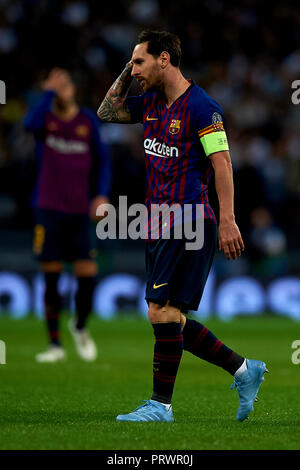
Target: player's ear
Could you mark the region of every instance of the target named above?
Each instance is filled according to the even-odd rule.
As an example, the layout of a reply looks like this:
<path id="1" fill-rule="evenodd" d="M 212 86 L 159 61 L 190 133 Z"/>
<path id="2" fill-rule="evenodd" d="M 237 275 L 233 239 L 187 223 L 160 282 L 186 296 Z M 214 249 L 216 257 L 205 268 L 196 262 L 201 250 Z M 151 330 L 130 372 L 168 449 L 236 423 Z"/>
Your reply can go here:
<path id="1" fill-rule="evenodd" d="M 164 51 L 160 54 L 159 58 L 160 60 L 160 64 L 163 69 L 170 63 L 170 56 L 168 52 Z"/>

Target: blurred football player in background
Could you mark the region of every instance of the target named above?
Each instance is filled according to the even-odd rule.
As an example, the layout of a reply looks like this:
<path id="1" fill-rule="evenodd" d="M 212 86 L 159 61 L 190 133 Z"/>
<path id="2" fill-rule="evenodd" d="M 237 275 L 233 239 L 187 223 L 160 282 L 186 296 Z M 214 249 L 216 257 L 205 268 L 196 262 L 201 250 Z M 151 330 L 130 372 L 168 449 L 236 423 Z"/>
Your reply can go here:
<path id="1" fill-rule="evenodd" d="M 92 301 L 97 265 L 93 257 L 90 235 L 90 218 L 96 219 L 96 209 L 100 204 L 108 202 L 111 178 L 110 156 L 106 147 L 101 141 L 99 123 L 93 112 L 79 106 L 76 100 L 76 86 L 67 70 L 56 68 L 51 70 L 46 80 L 41 84 L 43 91 L 41 98 L 28 112 L 24 120 L 25 129 L 34 133 L 36 141 L 36 149 L 38 168 L 38 177 L 34 197 L 34 205 L 36 209 L 36 224 L 34 230 L 34 252 L 40 261 L 45 278 L 45 313 L 50 344 L 47 350 L 35 356 L 38 362 L 55 362 L 66 358 L 66 353 L 60 340 L 59 317 L 62 304 L 58 289 L 58 281 L 63 268 L 63 262 L 71 262 L 78 286 L 75 298 L 76 310 L 76 322 L 69 321 L 69 328 L 74 340 L 78 354 L 83 360 L 92 361 L 97 357 L 96 345 L 86 329 L 87 318 L 92 308 Z"/>

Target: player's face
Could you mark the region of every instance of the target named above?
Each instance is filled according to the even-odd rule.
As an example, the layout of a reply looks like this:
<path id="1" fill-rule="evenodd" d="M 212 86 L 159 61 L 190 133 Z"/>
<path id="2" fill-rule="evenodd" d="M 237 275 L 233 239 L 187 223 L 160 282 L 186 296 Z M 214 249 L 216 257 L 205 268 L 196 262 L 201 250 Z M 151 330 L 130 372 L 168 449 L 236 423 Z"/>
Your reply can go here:
<path id="1" fill-rule="evenodd" d="M 67 106 L 71 104 L 75 101 L 75 95 L 76 91 L 75 86 L 70 77 L 66 76 L 65 80 L 63 80 L 59 89 L 57 92 L 57 98 L 59 102 L 62 106 Z"/>
<path id="2" fill-rule="evenodd" d="M 160 66 L 160 60 L 147 52 L 147 43 L 141 43 L 134 48 L 131 60 L 133 64 L 131 75 L 138 80 L 142 87 L 145 92 L 151 89 L 160 89 L 162 82 L 162 70 Z"/>

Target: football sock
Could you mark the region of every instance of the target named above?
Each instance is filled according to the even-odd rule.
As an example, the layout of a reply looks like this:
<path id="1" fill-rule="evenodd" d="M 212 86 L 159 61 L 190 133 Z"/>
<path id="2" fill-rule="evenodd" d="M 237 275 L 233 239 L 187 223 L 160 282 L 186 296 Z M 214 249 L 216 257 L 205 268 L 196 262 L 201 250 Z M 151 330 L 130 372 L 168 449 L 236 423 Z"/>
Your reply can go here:
<path id="1" fill-rule="evenodd" d="M 171 403 L 166 404 L 161 402 L 159 402 L 156 400 L 151 399 L 151 401 L 157 402 L 164 406 L 167 411 L 169 411 L 172 406 Z"/>
<path id="2" fill-rule="evenodd" d="M 78 283 L 78 287 L 77 292 L 75 297 L 76 311 L 77 320 L 75 325 L 78 330 L 82 330 L 85 326 L 87 321 L 88 316 L 92 309 L 92 300 L 95 283 L 95 277 L 78 277 L 77 279 Z"/>
<path id="3" fill-rule="evenodd" d="M 160 323 L 152 324 L 154 332 L 155 338 L 153 365 L 153 393 L 151 399 L 167 405 L 171 403 L 174 385 L 183 350 L 183 338 L 181 330 L 181 323 L 171 322 L 169 323 Z"/>
<path id="4" fill-rule="evenodd" d="M 246 359 L 245 359 L 241 366 L 238 368 L 234 375 L 234 377 L 238 377 L 244 372 L 247 370 L 247 366 Z"/>
<path id="5" fill-rule="evenodd" d="M 57 289 L 57 285 L 60 273 L 54 272 L 45 273 L 45 281 L 46 285 L 44 298 L 45 306 L 45 311 L 46 321 L 50 343 L 54 345 L 60 345 L 59 324 L 59 317 L 61 306 L 61 299 L 58 293 Z"/>
<path id="6" fill-rule="evenodd" d="M 233 376 L 244 362 L 244 358 L 230 349 L 217 338 L 203 325 L 195 320 L 187 319 L 183 331 L 184 345 L 184 349 L 190 352 L 200 358 L 223 368 Z"/>

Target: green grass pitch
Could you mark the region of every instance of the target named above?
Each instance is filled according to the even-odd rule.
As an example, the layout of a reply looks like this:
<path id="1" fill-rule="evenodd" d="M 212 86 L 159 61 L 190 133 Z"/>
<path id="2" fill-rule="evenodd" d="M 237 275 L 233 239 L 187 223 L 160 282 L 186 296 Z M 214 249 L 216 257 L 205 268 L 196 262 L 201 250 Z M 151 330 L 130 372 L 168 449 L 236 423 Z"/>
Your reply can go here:
<path id="1" fill-rule="evenodd" d="M 184 354 L 176 382 L 173 403 L 175 423 L 152 423 L 140 424 L 115 422 L 116 414 L 129 412 L 150 397 L 152 386 L 152 363 L 153 335 L 151 326 L 144 320 L 133 316 L 122 316 L 108 323 L 92 317 L 89 327 L 99 346 L 99 359 L 91 364 L 82 362 L 77 356 L 66 323 L 69 315 L 65 314 L 62 319 L 63 340 L 68 354 L 68 360 L 58 364 L 36 364 L 33 356 L 44 349 L 46 336 L 43 322 L 32 317 L 15 321 L 2 314 L 0 318 L 0 339 L 5 341 L 7 350 L 6 365 L 0 365 L 0 449 L 34 450 L 38 449 L 159 450 L 175 450 L 300 449 L 300 365 L 294 365 L 291 360 L 293 340 L 300 339 L 300 324 L 288 319 L 269 316 L 236 319 L 227 323 L 212 319 L 204 323 L 226 344 L 247 357 L 261 359 L 266 362 L 270 372 L 261 387 L 255 409 L 248 420 L 242 423 L 236 422 L 235 417 L 238 403 L 237 392 L 229 389 L 233 379 L 226 372 L 187 353 Z"/>

